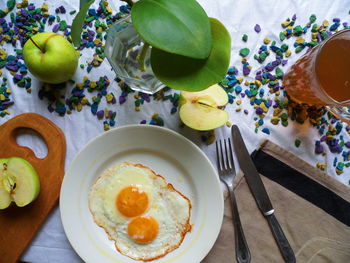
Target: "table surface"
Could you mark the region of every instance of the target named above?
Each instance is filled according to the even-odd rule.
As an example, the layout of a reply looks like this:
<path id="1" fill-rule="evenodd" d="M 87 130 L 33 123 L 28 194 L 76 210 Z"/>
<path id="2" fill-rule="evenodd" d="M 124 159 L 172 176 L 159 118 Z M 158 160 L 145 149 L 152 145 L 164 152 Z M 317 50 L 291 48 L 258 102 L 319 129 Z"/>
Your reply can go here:
<path id="1" fill-rule="evenodd" d="M 265 37 L 277 41 L 278 47 L 282 44 L 279 40 L 279 34 L 283 29 L 280 23 L 296 14 L 297 18 L 296 23 L 305 26 L 311 14 L 315 14 L 317 18 L 316 23 L 321 24 L 325 18 L 332 24 L 333 17 L 340 18 L 342 22 L 350 20 L 349 9 L 350 1 L 338 0 L 326 1 L 316 0 L 312 1 L 244 0 L 231 1 L 227 0 L 215 1 L 199 0 L 210 17 L 216 17 L 226 26 L 232 36 L 231 60 L 230 65 L 236 67 L 239 72 L 238 76 L 242 76 L 242 65 L 239 50 L 245 47 L 251 48 L 247 59 L 253 70 L 244 80 L 254 80 L 255 73 L 268 63 L 274 60 L 275 56 L 271 54 L 264 63 L 260 64 L 254 58 L 263 42 Z M 243 99 L 239 96 L 232 104 L 227 104 L 226 109 L 230 115 L 230 123 L 238 123 L 249 151 L 253 151 L 263 140 L 268 139 L 276 143 L 315 166 L 317 162 L 327 164 L 326 173 L 349 186 L 350 168 L 345 168 L 343 174 L 337 175 L 333 166 L 334 158 L 343 159 L 341 153 L 334 154 L 325 146 L 326 155 L 315 154 L 315 142 L 321 138 L 318 130 L 307 121 L 303 125 L 289 119 L 289 125 L 284 128 L 281 124 L 273 125 L 270 121 L 274 110 L 270 108 L 264 119 L 264 124 L 255 132 L 257 114 L 246 95 Z M 51 120 L 64 131 L 67 143 L 66 169 L 78 151 L 82 149 L 86 143 L 98 135 L 104 132 L 102 120 L 98 120 L 91 112 L 89 107 L 84 107 L 81 112 L 74 111 L 62 117 L 57 114 L 48 112 L 48 101 L 40 99 L 38 95 L 41 85 L 33 76 L 31 94 L 13 83 L 11 73 L 4 68 L 1 73 L 9 79 L 8 86 L 12 91 L 12 99 L 15 103 L 9 108 L 10 114 L 0 119 L 0 125 L 14 116 L 26 112 L 34 112 L 42 115 Z M 177 113 L 171 114 L 172 103 L 168 101 L 158 101 L 152 100 L 143 104 L 140 111 L 135 111 L 135 100 L 132 93 L 128 95 L 126 102 L 106 105 L 104 101 L 100 104 L 100 110 L 107 106 L 116 113 L 116 127 L 131 124 L 135 124 L 145 120 L 149 123 L 154 113 L 158 113 L 164 120 L 164 126 L 182 134 L 197 144 L 208 156 L 211 160 L 215 160 L 214 145 L 208 145 L 201 140 L 201 133 L 187 128 L 180 128 L 180 121 Z M 21 259 L 25 261 L 39 263 L 58 262 L 81 262 L 80 258 L 72 249 L 63 231 L 59 213 L 59 207 L 56 207 Z M 93 59 L 93 48 L 83 50 L 78 64 L 85 64 L 85 69 L 79 68 L 73 79 L 78 83 L 82 82 L 84 76 L 88 76 L 90 80 L 97 80 L 101 76 L 106 75 L 111 81 L 108 91 L 113 92 L 118 100 L 121 91 L 115 79 L 115 75 L 106 59 L 100 67 L 94 68 L 88 74 L 86 69 L 87 63 Z M 74 16 L 69 14 L 69 11 L 78 9 L 78 1 L 66 0 L 49 1 L 37 0 L 34 4 L 39 8 L 45 1 L 49 6 L 49 12 L 53 14 L 56 8 L 63 5 L 68 12 L 59 16 L 70 24 Z M 47 150 L 44 143 L 35 136 L 28 134 L 21 134 L 17 139 L 19 144 L 31 147 L 38 157 L 45 157 Z M 294 37 L 283 42 L 289 44 L 292 54 L 285 66 L 281 67 L 285 72 L 305 51 L 295 54 L 293 44 L 296 38 Z M 230 136 L 230 129 L 225 126 L 216 130 L 216 138 L 225 138 Z M 347 124 L 343 123 L 343 129 L 337 137 L 343 136 L 345 142 L 350 140 L 350 135 L 344 130 Z M 110 6 L 115 12 L 123 2 L 115 1 L 110 1 Z M 2 47 L 10 54 L 14 54 L 14 48 L 5 43 Z M 68 98 L 73 85 L 69 85 L 63 92 Z M 256 24 L 261 25 L 261 32 L 257 33 L 253 30 Z M 6 5 L 7 0 L 0 0 L 0 8 L 3 9 Z M 248 34 L 248 42 L 242 41 L 242 34 Z M 301 145 L 297 148 L 294 143 L 296 139 L 300 139 Z M 307 41 L 311 40 L 309 31 L 304 37 Z M 262 128 L 269 128 L 270 134 L 263 133 Z M 53 26 L 47 26 L 45 31 L 51 31 Z M 268 91 L 267 86 L 262 86 L 266 95 Z M 242 100 L 242 104 L 238 106 L 236 100 Z M 89 98 L 94 94 L 86 93 Z M 248 114 L 243 113 L 244 109 L 248 110 Z M 242 83 L 243 91 L 247 87 Z M 265 96 L 269 96 L 273 99 L 275 94 Z M 92 7 L 97 8 L 97 2 Z M 236 111 L 239 106 L 242 111 Z M 7 15 L 6 20 L 11 19 Z"/>

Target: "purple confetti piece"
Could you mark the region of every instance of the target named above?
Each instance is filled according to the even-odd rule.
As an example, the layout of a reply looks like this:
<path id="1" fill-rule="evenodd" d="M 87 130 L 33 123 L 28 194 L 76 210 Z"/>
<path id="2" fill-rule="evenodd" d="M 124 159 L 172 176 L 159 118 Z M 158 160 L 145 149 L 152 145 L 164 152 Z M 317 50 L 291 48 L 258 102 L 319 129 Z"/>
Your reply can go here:
<path id="1" fill-rule="evenodd" d="M 54 26 L 52 30 L 52 32 L 53 32 L 57 33 L 59 28 L 59 24 L 58 24 L 54 25 Z"/>
<path id="2" fill-rule="evenodd" d="M 96 115 L 98 119 L 102 119 L 104 116 L 104 110 L 100 110 L 98 111 L 97 111 Z"/>
<path id="3" fill-rule="evenodd" d="M 315 153 L 318 154 L 320 154 L 324 152 L 324 148 L 323 145 L 316 145 L 315 149 Z"/>
<path id="4" fill-rule="evenodd" d="M 120 96 L 119 99 L 119 104 L 122 104 L 126 102 L 126 97 L 124 96 Z"/>
<path id="5" fill-rule="evenodd" d="M 257 33 L 261 32 L 261 28 L 259 24 L 256 24 L 254 28 L 254 29 Z"/>

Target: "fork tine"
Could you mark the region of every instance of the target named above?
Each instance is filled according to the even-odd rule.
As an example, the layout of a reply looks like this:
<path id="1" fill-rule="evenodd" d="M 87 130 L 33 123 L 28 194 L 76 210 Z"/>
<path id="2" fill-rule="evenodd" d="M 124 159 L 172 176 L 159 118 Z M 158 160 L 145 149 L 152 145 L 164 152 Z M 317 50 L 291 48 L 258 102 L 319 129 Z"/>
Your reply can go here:
<path id="1" fill-rule="evenodd" d="M 233 156 L 233 152 L 232 148 L 231 144 L 232 146 L 230 138 L 228 138 L 229 147 L 230 153 L 230 158 L 233 170 L 234 169 L 235 169 L 234 161 Z"/>
<path id="2" fill-rule="evenodd" d="M 223 149 L 222 144 L 222 140 L 220 140 L 220 147 L 221 159 L 222 169 L 225 170 L 226 168 L 224 157 Z"/>
<path id="3" fill-rule="evenodd" d="M 228 153 L 226 139 L 224 139 L 225 154 L 226 159 L 227 169 L 230 169 L 230 163 Z"/>
<path id="4" fill-rule="evenodd" d="M 218 141 L 216 141 L 216 148 L 217 162 L 217 166 L 218 170 L 221 170 L 220 161 L 219 150 L 218 145 Z"/>

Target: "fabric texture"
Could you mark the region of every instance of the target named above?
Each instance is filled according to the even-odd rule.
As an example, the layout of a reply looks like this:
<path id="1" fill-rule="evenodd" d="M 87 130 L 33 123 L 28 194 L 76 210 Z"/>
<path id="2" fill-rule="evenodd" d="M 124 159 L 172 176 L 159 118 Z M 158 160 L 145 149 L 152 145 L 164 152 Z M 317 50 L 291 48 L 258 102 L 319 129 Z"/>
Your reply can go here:
<path id="1" fill-rule="evenodd" d="M 245 79 L 250 80 L 254 79 L 256 71 L 264 67 L 253 58 L 263 43 L 263 38 L 279 41 L 279 33 L 283 30 L 280 23 L 296 14 L 297 18 L 296 23 L 302 25 L 307 23 L 311 14 L 315 14 L 319 25 L 325 19 L 331 22 L 334 17 L 338 17 L 343 21 L 349 21 L 349 13 L 350 0 L 315 0 L 311 1 L 299 0 L 282 1 L 278 0 L 222 0 L 218 1 L 208 0 L 198 0 L 209 16 L 219 19 L 229 31 L 232 40 L 230 65 L 235 67 L 242 73 L 242 57 L 238 55 L 240 48 L 248 47 L 251 51 L 247 58 L 253 70 Z M 238 124 L 247 147 L 250 153 L 256 149 L 261 140 L 269 139 L 314 166 L 318 162 L 327 164 L 327 174 L 332 177 L 347 185 L 350 179 L 350 172 L 337 176 L 332 165 L 334 158 L 339 155 L 331 153 L 327 148 L 327 155 L 315 155 L 314 150 L 315 140 L 319 140 L 320 134 L 308 121 L 302 125 L 290 121 L 288 127 L 270 124 L 270 119 L 274 112 L 271 108 L 266 115 L 264 126 L 269 128 L 270 136 L 262 132 L 254 133 L 256 115 L 248 97 L 242 98 L 241 111 L 236 113 L 237 104 L 227 105 L 226 109 L 230 116 L 229 122 Z M 81 112 L 75 111 L 63 117 L 48 111 L 48 101 L 39 99 L 38 93 L 42 84 L 32 76 L 32 94 L 13 84 L 11 72 L 2 68 L 2 76 L 8 78 L 8 86 L 11 90 L 15 104 L 9 108 L 11 114 L 0 119 L 0 125 L 14 116 L 27 112 L 37 113 L 51 120 L 66 134 L 67 150 L 65 166 L 66 170 L 74 157 L 90 140 L 103 133 L 103 122 L 92 115 L 90 107 L 84 107 Z M 36 263 L 78 263 L 83 262 L 71 246 L 64 232 L 60 216 L 60 210 L 58 205 L 52 212 L 22 257 L 24 261 Z M 214 147 L 201 142 L 199 132 L 186 128 L 180 128 L 180 121 L 178 113 L 171 114 L 172 105 L 170 101 L 152 101 L 144 104 L 138 112 L 134 110 L 135 105 L 134 94 L 130 94 L 123 106 L 118 103 L 114 105 L 107 104 L 103 99 L 100 105 L 101 109 L 108 107 L 112 110 L 117 112 L 116 127 L 139 123 L 143 120 L 150 121 L 153 114 L 158 113 L 164 120 L 164 126 L 181 134 L 198 145 L 213 162 L 216 157 Z M 116 76 L 106 58 L 99 67 L 92 69 L 90 73 L 79 67 L 73 79 L 77 83 L 81 83 L 85 75 L 91 80 L 97 80 L 102 76 L 106 75 L 111 81 L 109 89 L 118 99 L 122 92 L 114 80 Z M 79 1 L 67 0 L 50 1 L 46 0 L 29 0 L 37 7 L 41 7 L 43 3 L 48 3 L 50 14 L 55 14 L 55 9 L 62 5 L 66 8 L 67 14 L 60 14 L 61 19 L 71 25 L 74 15 L 69 15 L 70 11 L 79 9 Z M 17 142 L 21 145 L 30 147 L 41 158 L 46 156 L 47 150 L 44 143 L 31 135 L 23 134 L 17 138 Z M 90 48 L 82 50 L 79 64 L 85 65 L 93 59 L 94 50 Z M 227 138 L 230 133 L 230 128 L 224 126 L 215 130 L 217 138 Z M 286 71 L 305 51 L 293 55 L 282 69 Z M 109 5 L 115 12 L 125 3 L 119 0 L 109 0 Z M 14 47 L 8 43 L 2 47 L 10 54 L 14 54 Z M 67 98 L 71 95 L 72 86 L 62 91 Z M 0 9 L 5 9 L 8 0 L 0 0 Z M 350 136 L 343 129 L 342 133 L 345 141 L 350 141 Z M 292 48 L 295 38 L 283 41 Z M 294 146 L 294 141 L 297 137 L 302 142 L 299 148 Z M 261 32 L 257 33 L 253 30 L 256 24 L 261 25 Z M 248 42 L 242 41 L 243 34 L 248 34 Z M 51 26 L 47 26 L 45 31 L 51 31 L 55 23 Z M 92 6 L 97 9 L 99 1 L 96 0 Z M 274 60 L 274 55 L 267 58 L 266 62 Z M 230 249 L 221 252 L 229 255 Z M 94 94 L 87 93 L 87 97 L 91 98 Z M 244 108 L 248 110 L 248 114 L 243 113 Z M 269 92 L 266 86 L 265 93 Z M 11 20 L 7 15 L 6 20 Z M 307 34 L 308 40 L 311 35 Z"/>
<path id="2" fill-rule="evenodd" d="M 333 196 L 332 200 L 344 202 L 345 207 L 350 204 L 350 193 L 344 185 L 313 167 L 296 156 L 267 140 L 262 145 L 260 149 L 253 154 L 253 158 L 272 203 L 275 210 L 275 214 L 295 254 L 298 263 L 331 263 L 345 263 L 350 262 L 350 227 L 341 221 L 347 222 L 349 211 L 340 209 L 336 215 L 332 210 L 328 211 L 324 208 L 324 203 L 313 203 L 305 199 L 312 195 L 315 199 L 320 195 L 319 191 L 310 191 L 307 197 L 302 197 L 298 189 L 288 189 L 288 185 L 282 186 L 275 177 L 285 178 L 294 180 L 295 176 L 305 177 L 318 187 L 329 190 L 328 194 Z M 259 210 L 242 173 L 238 173 L 235 179 L 235 192 L 242 224 L 251 253 L 253 262 L 284 262 L 266 219 Z M 226 195 L 225 202 L 225 208 L 223 225 L 216 244 L 202 263 L 221 262 L 236 262 L 235 257 L 234 234 L 230 202 Z M 275 158 L 275 162 L 271 162 L 271 158 Z M 282 170 L 280 165 L 285 166 Z M 333 208 L 337 204 L 332 204 Z M 329 202 L 326 198 L 324 201 Z"/>

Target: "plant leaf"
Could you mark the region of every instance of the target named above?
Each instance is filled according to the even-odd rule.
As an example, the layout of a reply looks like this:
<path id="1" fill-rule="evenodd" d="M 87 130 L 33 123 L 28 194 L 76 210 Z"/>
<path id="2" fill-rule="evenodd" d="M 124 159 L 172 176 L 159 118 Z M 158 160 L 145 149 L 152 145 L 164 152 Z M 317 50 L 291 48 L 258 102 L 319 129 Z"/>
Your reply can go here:
<path id="1" fill-rule="evenodd" d="M 143 39 L 152 46 L 168 52 L 185 56 L 201 59 L 208 58 L 212 46 L 210 25 L 208 17 L 203 8 L 194 0 L 140 0 L 133 5 L 131 10 L 132 22 L 136 30 Z"/>
<path id="2" fill-rule="evenodd" d="M 211 17 L 210 19 L 213 43 L 212 51 L 207 59 L 195 59 L 169 53 L 153 47 L 151 53 L 151 64 L 153 72 L 160 81 L 166 85 L 174 89 L 189 91 L 199 91 L 205 89 L 214 84 L 222 80 L 226 74 L 229 66 L 230 58 L 231 39 L 229 33 L 224 26 L 217 20 Z"/>
<path id="3" fill-rule="evenodd" d="M 80 9 L 73 21 L 71 29 L 71 35 L 74 46 L 79 47 L 81 38 L 82 28 L 83 30 L 84 21 L 87 15 L 87 12 L 89 8 L 94 1 L 95 0 L 80 0 Z"/>

